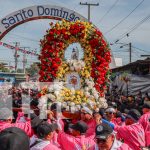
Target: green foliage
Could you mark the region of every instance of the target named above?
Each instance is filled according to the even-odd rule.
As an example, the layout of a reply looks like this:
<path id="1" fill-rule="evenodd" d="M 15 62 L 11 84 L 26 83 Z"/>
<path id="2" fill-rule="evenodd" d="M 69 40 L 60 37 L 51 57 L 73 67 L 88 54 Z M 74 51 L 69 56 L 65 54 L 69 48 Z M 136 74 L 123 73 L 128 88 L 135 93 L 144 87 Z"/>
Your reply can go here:
<path id="1" fill-rule="evenodd" d="M 36 75 L 39 71 L 39 65 L 38 67 L 37 63 L 33 63 L 29 68 L 26 68 L 26 73 L 28 73 L 32 76 Z"/>

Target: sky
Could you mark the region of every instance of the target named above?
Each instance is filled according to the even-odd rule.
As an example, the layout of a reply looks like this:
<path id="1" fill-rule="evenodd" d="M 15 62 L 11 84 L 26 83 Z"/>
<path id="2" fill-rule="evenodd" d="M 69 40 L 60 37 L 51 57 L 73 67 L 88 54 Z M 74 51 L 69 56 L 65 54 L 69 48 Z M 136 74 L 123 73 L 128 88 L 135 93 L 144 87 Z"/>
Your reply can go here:
<path id="1" fill-rule="evenodd" d="M 0 0 L 0 18 L 3 18 L 13 12 L 26 7 L 37 5 L 46 5 L 46 4 L 59 6 L 67 8 L 75 11 L 83 16 L 87 18 L 88 14 L 87 6 L 79 5 L 80 2 L 99 3 L 99 6 L 91 6 L 91 12 L 90 16 L 91 18 L 91 22 L 102 32 L 110 46 L 112 52 L 114 56 L 118 58 L 122 58 L 124 64 L 129 63 L 129 43 L 132 42 L 132 62 L 141 59 L 145 59 L 140 55 L 146 55 L 150 54 L 150 17 L 127 36 L 124 36 L 121 40 L 122 34 L 127 33 L 135 26 L 144 18 L 150 14 L 150 0 Z M 30 50 L 35 50 L 40 54 L 40 47 L 39 43 L 40 39 L 42 39 L 46 32 L 46 30 L 50 28 L 49 23 L 52 22 L 57 22 L 53 20 L 41 19 L 42 20 L 31 21 L 18 26 L 9 32 L 1 41 L 9 44 L 14 45 L 14 42 L 19 42 L 21 47 L 30 47 Z M 4 47 L 0 46 L 0 61 L 4 61 L 8 63 L 14 67 L 14 50 L 11 50 Z M 33 56 L 27 56 L 27 67 L 34 62 L 37 61 L 37 57 Z M 22 65 L 22 58 L 23 54 L 19 53 L 20 57 L 19 58 L 19 63 L 18 65 L 21 69 Z M 68 58 L 70 54 L 69 50 L 66 54 Z M 118 42 L 116 45 L 114 41 L 120 39 Z M 123 49 L 119 47 L 123 45 Z M 138 6 L 139 2 L 142 4 Z M 111 29 L 114 27 L 113 31 Z M 115 27 L 113 26 L 118 25 Z"/>

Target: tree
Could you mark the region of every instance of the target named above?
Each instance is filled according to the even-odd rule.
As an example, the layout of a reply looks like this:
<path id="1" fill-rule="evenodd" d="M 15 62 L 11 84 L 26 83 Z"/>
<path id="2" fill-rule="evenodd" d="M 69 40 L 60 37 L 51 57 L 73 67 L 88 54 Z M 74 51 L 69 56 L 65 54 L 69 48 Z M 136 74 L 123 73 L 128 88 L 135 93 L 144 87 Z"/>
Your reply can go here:
<path id="1" fill-rule="evenodd" d="M 9 72 L 11 71 L 7 68 L 6 68 L 4 63 L 0 63 L 0 71 L 3 72 Z"/>
<path id="2" fill-rule="evenodd" d="M 31 68 L 26 68 L 26 73 L 30 74 L 31 76 L 31 77 L 37 74 L 38 74 L 39 70 L 38 63 L 34 62 L 36 63 L 34 63 L 29 67 Z"/>

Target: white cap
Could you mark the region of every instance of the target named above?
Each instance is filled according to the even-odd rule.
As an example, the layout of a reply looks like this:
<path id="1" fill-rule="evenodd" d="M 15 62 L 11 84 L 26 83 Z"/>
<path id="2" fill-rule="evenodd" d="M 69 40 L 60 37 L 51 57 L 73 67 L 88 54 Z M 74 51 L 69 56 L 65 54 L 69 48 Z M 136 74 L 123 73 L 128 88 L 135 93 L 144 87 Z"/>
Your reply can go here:
<path id="1" fill-rule="evenodd" d="M 87 107 L 82 107 L 84 108 L 80 109 L 91 115 L 93 114 L 93 111 L 91 110 Z"/>
<path id="2" fill-rule="evenodd" d="M 111 108 L 107 108 L 105 112 L 111 112 L 115 113 L 116 112 L 114 108 L 110 107 Z"/>

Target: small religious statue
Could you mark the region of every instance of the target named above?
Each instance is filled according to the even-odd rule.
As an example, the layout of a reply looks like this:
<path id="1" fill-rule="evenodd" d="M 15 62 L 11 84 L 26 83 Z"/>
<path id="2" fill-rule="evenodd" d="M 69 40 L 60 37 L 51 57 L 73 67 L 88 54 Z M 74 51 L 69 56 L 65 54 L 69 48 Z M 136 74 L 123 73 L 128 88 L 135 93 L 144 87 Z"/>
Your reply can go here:
<path id="1" fill-rule="evenodd" d="M 71 56 L 71 59 L 75 60 L 79 60 L 79 51 L 77 47 L 75 48 L 77 49 L 73 48 Z"/>

